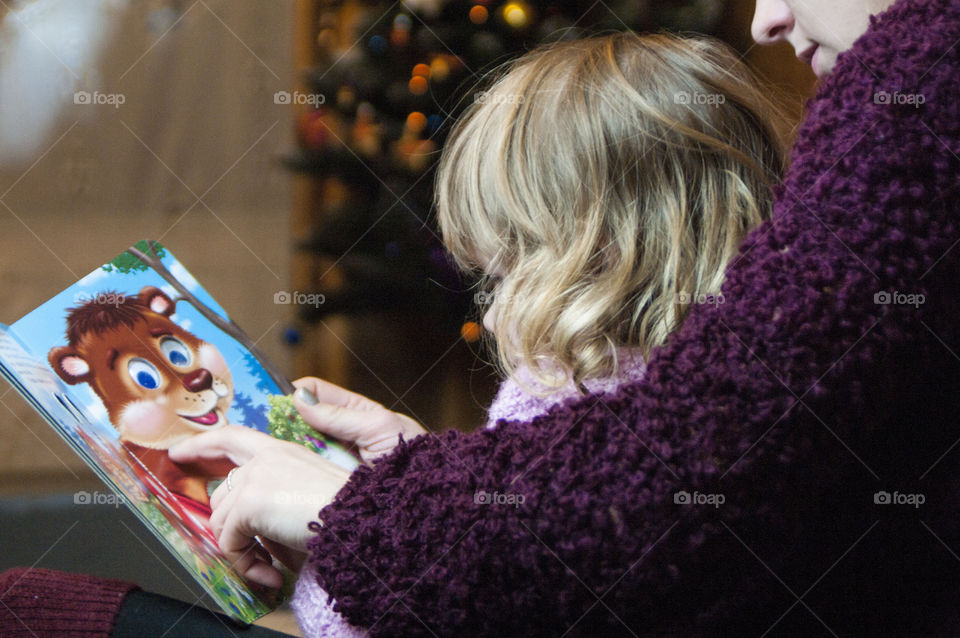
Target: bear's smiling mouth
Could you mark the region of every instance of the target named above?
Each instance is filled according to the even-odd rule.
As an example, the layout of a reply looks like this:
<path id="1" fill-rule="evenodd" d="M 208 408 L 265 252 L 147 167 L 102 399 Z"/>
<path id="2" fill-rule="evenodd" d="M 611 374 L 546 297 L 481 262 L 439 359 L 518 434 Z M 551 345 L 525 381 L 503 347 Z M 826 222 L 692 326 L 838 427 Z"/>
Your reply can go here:
<path id="1" fill-rule="evenodd" d="M 180 414 L 181 417 L 197 424 L 207 426 L 214 425 L 219 421 L 219 417 L 215 408 L 209 411 L 209 412 L 202 415 L 190 416 Z"/>

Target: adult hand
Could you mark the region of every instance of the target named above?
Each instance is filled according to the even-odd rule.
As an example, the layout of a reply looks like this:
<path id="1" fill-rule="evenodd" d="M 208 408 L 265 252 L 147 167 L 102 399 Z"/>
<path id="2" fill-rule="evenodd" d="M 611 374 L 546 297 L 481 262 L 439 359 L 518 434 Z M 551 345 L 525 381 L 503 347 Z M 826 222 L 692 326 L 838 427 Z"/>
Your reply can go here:
<path id="1" fill-rule="evenodd" d="M 229 484 L 225 480 L 211 495 L 212 514 L 210 524 L 223 553 L 238 571 L 252 581 L 270 587 L 282 586 L 282 577 L 258 543 L 257 538 L 282 562 L 293 569 L 300 561 L 310 534 L 308 524 L 316 519 L 318 511 L 330 503 L 349 478 L 350 472 L 298 444 L 280 440 L 246 427 L 233 425 L 190 437 L 169 449 L 170 458 L 179 464 L 206 459 L 228 458 L 238 466 L 231 474 Z"/>
<path id="2" fill-rule="evenodd" d="M 298 389 L 294 394 L 295 406 L 305 421 L 317 430 L 347 443 L 356 445 L 361 458 L 368 464 L 374 459 L 391 451 L 398 443 L 398 435 L 402 434 L 407 441 L 428 431 L 410 417 L 389 410 L 377 402 L 333 384 L 314 377 L 304 377 L 293 382 Z"/>

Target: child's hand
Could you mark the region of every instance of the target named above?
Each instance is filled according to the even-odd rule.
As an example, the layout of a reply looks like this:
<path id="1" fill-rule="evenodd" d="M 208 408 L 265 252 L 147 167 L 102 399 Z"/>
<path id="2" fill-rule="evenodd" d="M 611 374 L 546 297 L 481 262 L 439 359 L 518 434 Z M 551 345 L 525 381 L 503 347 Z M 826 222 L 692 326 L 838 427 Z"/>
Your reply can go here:
<path id="1" fill-rule="evenodd" d="M 389 410 L 368 398 L 314 377 L 306 377 L 293 382 L 298 389 L 294 394 L 295 406 L 305 421 L 319 431 L 358 447 L 361 458 L 369 464 L 372 460 L 392 450 L 398 444 L 398 435 L 403 434 L 405 442 L 428 431 L 410 417 Z"/>
<path id="2" fill-rule="evenodd" d="M 232 425 L 189 437 L 169 449 L 169 457 L 176 463 L 191 463 L 211 459 L 228 459 L 237 466 L 211 495 L 210 503 L 213 511 L 210 526 L 224 555 L 237 570 L 252 581 L 270 587 L 281 587 L 282 576 L 258 542 L 257 536 L 275 557 L 292 569 L 298 567 L 311 534 L 307 524 L 317 519 L 318 512 L 332 501 L 349 479 L 350 472 L 298 444 L 277 439 L 248 427 Z"/>

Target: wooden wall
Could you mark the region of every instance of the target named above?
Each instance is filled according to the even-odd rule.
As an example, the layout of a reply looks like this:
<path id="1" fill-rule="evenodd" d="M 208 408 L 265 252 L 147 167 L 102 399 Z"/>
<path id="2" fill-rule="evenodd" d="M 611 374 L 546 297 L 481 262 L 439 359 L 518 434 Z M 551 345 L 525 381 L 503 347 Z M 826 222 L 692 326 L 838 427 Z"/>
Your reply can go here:
<path id="1" fill-rule="evenodd" d="M 269 354 L 286 367 L 290 356 L 280 337 L 288 308 L 273 305 L 273 294 L 289 284 L 289 241 L 290 177 L 276 159 L 292 144 L 290 108 L 273 102 L 274 91 L 290 89 L 294 78 L 290 42 L 293 18 L 293 0 L 258 2 L 247 0 L 209 0 L 204 3 L 180 3 L 187 11 L 167 34 L 149 28 L 148 11 L 161 3 L 137 2 L 122 17 L 114 40 L 108 47 L 99 75 L 83 78 L 90 89 L 123 93 L 127 99 L 120 108 L 67 106 L 51 139 L 42 144 L 35 163 L 0 170 L 0 322 L 10 323 L 136 241 L 148 237 L 162 240 Z M 0 383 L 0 493 L 80 489 L 80 484 L 99 484 L 78 458 L 5 383 Z"/>

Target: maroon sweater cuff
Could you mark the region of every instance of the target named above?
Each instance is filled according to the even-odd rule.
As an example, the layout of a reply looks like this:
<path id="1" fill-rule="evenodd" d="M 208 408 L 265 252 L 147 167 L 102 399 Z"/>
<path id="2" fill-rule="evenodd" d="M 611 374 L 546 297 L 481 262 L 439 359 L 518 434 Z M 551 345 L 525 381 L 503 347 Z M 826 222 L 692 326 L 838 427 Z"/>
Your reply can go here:
<path id="1" fill-rule="evenodd" d="M 109 637 L 120 608 L 127 594 L 138 587 L 135 583 L 38 568 L 14 568 L 0 574 L 0 635 L 7 637 L 30 636 L 34 637 L 55 636 L 61 637 L 82 636 L 89 638 L 96 636 Z"/>

